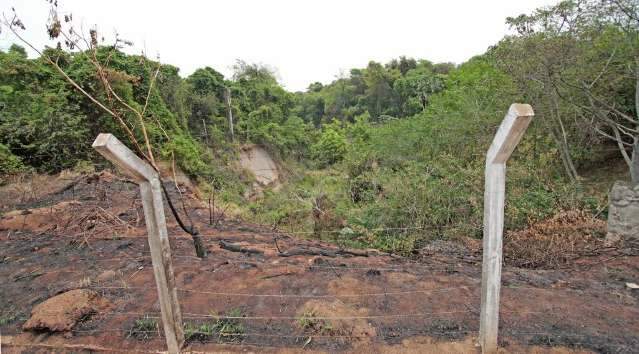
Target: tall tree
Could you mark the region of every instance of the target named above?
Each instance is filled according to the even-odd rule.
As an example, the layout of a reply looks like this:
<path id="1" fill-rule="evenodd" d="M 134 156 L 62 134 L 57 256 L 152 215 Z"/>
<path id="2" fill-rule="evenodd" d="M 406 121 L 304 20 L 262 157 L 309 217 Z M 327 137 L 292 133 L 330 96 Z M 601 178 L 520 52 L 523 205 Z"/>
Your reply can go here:
<path id="1" fill-rule="evenodd" d="M 574 179 L 578 177 L 571 155 L 570 145 L 586 148 L 600 137 L 612 139 L 619 146 L 620 152 L 628 164 L 633 180 L 639 183 L 639 167 L 628 154 L 628 149 L 632 150 L 633 157 L 639 155 L 639 117 L 639 37 L 638 4 L 631 0 L 583 0 L 579 1 L 564 1 L 554 6 L 539 9 L 531 14 L 507 19 L 507 23 L 517 30 L 517 35 L 503 40 L 493 51 L 501 67 L 517 78 L 522 94 L 535 99 L 550 132 L 558 146 L 568 175 Z M 574 120 L 575 115 L 581 119 Z"/>

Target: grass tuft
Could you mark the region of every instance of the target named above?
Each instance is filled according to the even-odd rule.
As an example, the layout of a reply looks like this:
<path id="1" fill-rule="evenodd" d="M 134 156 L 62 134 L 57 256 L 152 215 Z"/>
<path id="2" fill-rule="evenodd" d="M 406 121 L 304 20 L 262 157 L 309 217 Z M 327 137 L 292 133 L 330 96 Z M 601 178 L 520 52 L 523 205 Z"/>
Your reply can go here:
<path id="1" fill-rule="evenodd" d="M 245 336 L 245 329 L 240 320 L 234 317 L 244 317 L 242 310 L 238 308 L 233 308 L 225 313 L 224 317 L 232 317 L 234 318 L 219 318 L 214 321 L 199 323 L 185 323 L 184 326 L 185 339 L 188 341 L 196 341 L 207 342 L 216 337 L 219 342 L 241 342 Z M 218 315 L 212 314 L 213 317 Z"/>
<path id="2" fill-rule="evenodd" d="M 153 318 L 148 315 L 144 315 L 142 318 L 136 319 L 132 327 L 129 331 L 128 336 L 135 338 L 139 340 L 145 340 L 153 337 L 159 334 L 159 328 L 157 320 Z"/>

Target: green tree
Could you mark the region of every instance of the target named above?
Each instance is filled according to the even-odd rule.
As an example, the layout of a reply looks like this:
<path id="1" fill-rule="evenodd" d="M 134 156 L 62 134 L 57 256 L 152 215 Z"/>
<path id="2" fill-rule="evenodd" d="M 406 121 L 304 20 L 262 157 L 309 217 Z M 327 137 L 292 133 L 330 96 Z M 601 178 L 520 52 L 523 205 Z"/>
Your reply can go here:
<path id="1" fill-rule="evenodd" d="M 0 101 L 2 105 L 0 112 L 0 144 L 18 156 L 21 156 L 24 163 L 37 167 L 44 171 L 55 171 L 73 166 L 79 160 L 88 158 L 90 145 L 90 128 L 86 118 L 81 109 L 81 102 L 67 82 L 42 61 L 28 59 L 23 49 L 15 45 L 6 53 L 0 52 Z"/>
<path id="2" fill-rule="evenodd" d="M 371 61 L 368 65 L 364 74 L 364 80 L 367 86 L 366 93 L 366 98 L 369 111 L 373 120 L 377 120 L 382 115 L 386 115 L 395 116 L 399 113 L 397 109 L 397 95 L 393 89 L 393 85 L 396 79 L 400 77 L 400 72 L 396 69 L 386 70 L 381 64 Z"/>
<path id="3" fill-rule="evenodd" d="M 536 109 L 559 150 L 567 175 L 574 180 L 578 178 L 577 165 L 573 160 L 586 161 L 592 154 L 591 147 L 603 138 L 609 138 L 616 142 L 623 157 L 629 165 L 633 179 L 639 180 L 639 153 L 632 153 L 637 159 L 631 158 L 626 150 L 639 151 L 639 119 L 637 115 L 639 104 L 639 31 L 638 5 L 633 1 L 618 0 L 610 1 L 589 1 L 564 1 L 556 5 L 539 9 L 528 15 L 524 14 L 507 20 L 508 24 L 517 30 L 517 35 L 506 38 L 491 51 L 500 67 L 515 78 L 522 96 L 535 103 Z"/>

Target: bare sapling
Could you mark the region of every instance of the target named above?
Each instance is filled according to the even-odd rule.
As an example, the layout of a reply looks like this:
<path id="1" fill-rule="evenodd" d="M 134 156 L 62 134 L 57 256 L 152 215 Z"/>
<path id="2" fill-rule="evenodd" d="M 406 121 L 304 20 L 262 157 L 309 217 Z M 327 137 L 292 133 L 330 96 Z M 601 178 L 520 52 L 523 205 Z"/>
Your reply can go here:
<path id="1" fill-rule="evenodd" d="M 148 88 L 143 102 L 132 103 L 123 98 L 113 86 L 113 71 L 109 65 L 113 57 L 119 50 L 133 46 L 132 42 L 121 38 L 116 32 L 112 42 L 108 44 L 95 27 L 86 32 L 74 27 L 72 14 L 58 15 L 58 1 L 49 0 L 50 7 L 47 28 L 49 39 L 56 42 L 57 51 L 44 51 L 39 49 L 22 34 L 27 29 L 13 7 L 11 15 L 2 14 L 0 21 L 0 29 L 6 28 L 19 40 L 36 53 L 68 82 L 71 86 L 114 120 L 122 130 L 132 145 L 136 154 L 151 165 L 156 172 L 160 171 L 154 155 L 154 145 L 149 136 L 148 122 L 155 122 L 169 143 L 171 139 L 158 120 L 148 109 L 150 99 L 161 68 L 159 57 L 154 61 L 148 60 L 144 51 L 140 57 L 142 63 L 150 74 Z M 100 96 L 96 91 L 83 87 L 67 73 L 59 63 L 64 49 L 74 55 L 86 57 L 93 69 L 100 87 L 103 91 Z M 202 258 L 206 256 L 206 250 L 199 235 L 188 214 L 179 187 L 178 190 L 185 215 L 190 222 L 189 226 L 185 225 L 173 203 L 163 183 L 160 183 L 171 211 L 182 230 L 190 234 L 193 239 L 197 256 Z"/>

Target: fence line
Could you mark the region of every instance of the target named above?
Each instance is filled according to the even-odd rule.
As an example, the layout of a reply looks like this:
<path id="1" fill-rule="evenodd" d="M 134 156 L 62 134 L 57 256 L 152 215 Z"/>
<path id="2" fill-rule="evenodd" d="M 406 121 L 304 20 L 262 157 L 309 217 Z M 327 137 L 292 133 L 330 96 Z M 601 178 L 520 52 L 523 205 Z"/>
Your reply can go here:
<path id="1" fill-rule="evenodd" d="M 373 336 L 357 335 L 352 335 L 301 333 L 296 335 L 284 334 L 270 334 L 247 332 L 238 332 L 234 333 L 218 333 L 219 337 L 258 337 L 281 338 L 307 338 L 344 339 L 364 339 L 386 338 L 390 336 L 382 333 L 377 333 Z M 547 336 L 551 339 L 556 338 L 586 338 L 610 340 L 610 336 L 568 332 L 521 331 L 503 329 L 504 333 L 510 335 L 535 336 Z M 158 335 L 159 338 L 163 336 L 162 331 L 156 330 L 151 331 L 147 330 L 117 329 L 108 328 L 106 329 L 92 329 L 88 330 L 76 329 L 71 330 L 72 333 L 99 333 L 103 332 L 108 333 L 114 332 L 131 333 L 142 333 Z M 439 331 L 425 330 L 424 335 L 448 335 L 458 333 L 475 333 L 476 330 L 453 330 Z M 605 347 L 627 348 L 639 343 L 639 341 L 631 344 L 616 344 L 606 343 Z M 402 338 L 414 336 L 415 332 L 405 335 L 393 335 L 389 337 Z M 587 346 L 594 343 L 578 343 L 570 342 L 571 346 Z M 196 330 L 191 332 L 192 335 L 201 334 L 210 335 L 213 334 Z M 19 335 L 24 332 L 4 332 L 3 335 Z M 209 342 L 197 339 L 192 342 L 207 343 Z M 149 318 L 160 319 L 159 313 L 157 317 L 147 317 Z M 228 342 L 219 343 L 217 344 L 233 344 Z M 313 317 L 313 319 L 323 319 L 320 317 Z M 216 317 L 214 318 L 225 319 L 225 317 Z M 339 318 L 331 317 L 327 319 L 337 319 Z"/>
<path id="2" fill-rule="evenodd" d="M 376 297 L 383 296 L 402 295 L 422 293 L 426 293 L 445 292 L 457 290 L 468 290 L 468 287 L 462 286 L 464 287 L 457 287 L 433 289 L 414 290 L 396 291 L 372 293 L 340 294 L 333 295 L 331 294 L 316 295 L 304 294 L 265 294 L 243 293 L 233 293 L 217 292 L 198 290 L 194 290 L 181 288 L 177 288 L 178 291 L 186 292 L 219 296 L 248 297 L 265 297 L 288 298 L 343 298 L 366 297 Z"/>
<path id="3" fill-rule="evenodd" d="M 267 270 L 287 268 L 298 269 L 302 270 L 309 269 L 322 269 L 340 271 L 386 271 L 405 272 L 424 271 L 450 273 L 450 269 L 442 266 L 441 268 L 426 266 L 409 265 L 393 267 L 377 267 L 374 265 L 362 267 L 357 266 L 327 265 L 312 265 L 288 263 L 284 263 L 275 265 L 268 263 L 259 263 L 259 270 Z M 73 261 L 80 262 L 84 261 L 89 262 L 104 262 L 127 261 L 140 262 L 144 260 L 149 260 L 151 256 L 145 255 L 132 255 L 129 257 L 115 257 L 103 259 L 97 259 L 85 258 L 73 259 Z M 207 259 L 211 259 L 232 264 L 245 264 L 251 260 L 234 260 L 219 256 L 209 254 Z M 172 257 L 176 259 L 190 259 L 201 261 L 203 260 L 195 256 L 183 255 L 173 255 Z M 33 257 L 15 259 L 13 262 L 23 262 L 42 258 L 41 254 Z M 102 270 L 110 270 L 108 269 L 98 268 Z M 143 253 L 148 255 L 148 252 Z M 64 273 L 64 270 L 59 271 Z M 57 271 L 50 271 L 52 273 Z"/>
<path id="4" fill-rule="evenodd" d="M 327 269 L 344 271 L 349 270 L 364 270 L 368 271 L 372 270 L 385 271 L 404 271 L 415 270 L 414 267 L 419 267 L 419 264 L 409 265 L 405 265 L 394 267 L 376 267 L 372 265 L 363 267 L 334 265 L 333 266 L 317 265 L 294 264 L 286 263 L 287 264 L 272 265 L 268 263 L 269 267 L 259 267 L 263 270 L 280 269 Z M 128 257 L 115 257 L 103 259 L 88 258 L 73 259 L 74 262 L 82 261 L 95 262 L 128 261 L 140 262 L 142 260 L 150 260 L 150 255 L 132 255 Z M 517 285 L 503 285 L 503 288 L 513 290 L 540 291 L 583 292 L 587 289 L 557 288 L 545 288 Z M 62 273 L 75 273 L 86 274 L 86 278 L 96 274 L 91 274 L 84 271 L 68 270 L 54 270 L 39 272 L 37 269 L 32 271 L 14 275 L 27 278 L 33 275 L 38 276 L 49 274 Z M 197 293 L 242 296 L 279 297 L 289 296 L 288 295 L 276 294 L 255 294 L 235 293 L 211 292 L 178 288 L 180 291 Z M 208 255 L 212 259 L 218 256 L 218 260 L 238 264 L 243 264 L 247 262 L 227 258 L 217 255 Z M 43 255 L 35 255 L 30 257 L 17 259 L 13 262 L 18 262 L 35 259 L 41 259 Z M 419 290 L 400 291 L 397 293 L 424 292 L 431 292 L 438 289 L 425 289 Z M 195 256 L 185 255 L 173 255 L 174 258 L 178 258 L 202 260 Z M 435 269 L 431 267 L 423 267 L 427 271 L 437 270 L 448 273 L 448 269 Z M 103 272 L 114 269 L 107 269 L 99 267 L 94 270 Z M 362 296 L 357 294 L 341 295 L 341 297 L 349 297 Z M 444 289 L 464 289 L 468 290 L 468 286 L 449 288 Z M 480 280 L 470 278 L 467 280 L 476 282 Z M 379 296 L 390 293 L 378 293 Z M 140 270 L 132 270 L 133 274 Z M 143 254 L 150 254 L 146 250 Z M 608 292 L 608 290 L 602 290 L 602 292 Z M 296 295 L 289 295 L 292 297 L 298 296 Z M 587 290 L 592 292 L 592 288 Z"/>
<path id="5" fill-rule="evenodd" d="M 457 310 L 453 311 L 442 311 L 401 314 L 366 315 L 358 316 L 313 316 L 308 318 L 312 320 L 350 320 L 373 319 L 398 318 L 425 317 L 435 315 L 447 315 L 468 313 L 469 314 L 475 314 L 478 310 Z M 304 315 L 294 316 L 252 316 L 248 315 L 236 316 L 209 314 L 191 313 L 185 312 L 183 317 L 186 319 L 201 319 L 240 320 L 269 321 L 274 320 L 282 321 L 299 320 L 305 318 Z M 143 318 L 156 319 L 161 319 L 161 314 L 157 312 L 112 311 L 110 312 L 102 312 L 98 314 L 111 318 L 120 317 L 131 317 L 135 316 L 135 319 Z M 553 310 L 540 311 L 500 310 L 500 313 L 509 314 L 548 314 Z M 562 336 L 566 332 L 528 332 L 505 330 L 508 333 L 525 334 L 534 335 L 551 334 L 557 336 Z M 51 311 L 40 311 L 41 314 L 59 314 L 59 312 Z M 90 331 L 109 331 L 110 329 L 96 329 Z M 592 337 L 592 334 L 578 334 L 585 337 Z M 122 329 L 112 329 L 114 331 L 125 331 Z M 82 331 L 73 329 L 72 331 Z M 573 322 L 577 323 L 577 319 Z"/>
<path id="6" fill-rule="evenodd" d="M 269 235 L 276 236 L 297 235 L 311 235 L 317 233 L 316 231 L 265 231 L 255 230 L 255 231 L 243 233 L 233 233 L 240 235 Z M 390 227 L 382 228 L 384 227 L 372 228 L 367 228 L 366 231 L 374 232 L 387 231 L 398 231 L 417 230 L 438 229 L 437 227 L 429 226 L 410 226 L 406 227 Z M 343 232 L 343 228 L 338 230 L 323 230 L 317 232 L 324 233 L 339 233 Z M 220 237 L 220 235 L 212 234 L 201 234 L 202 237 L 211 237 L 213 238 Z"/>
<path id="7" fill-rule="evenodd" d="M 467 310 L 456 310 L 454 311 L 445 311 L 399 314 L 385 314 L 373 315 L 351 316 L 314 316 L 309 318 L 315 320 L 349 320 L 372 319 L 397 318 L 424 317 L 436 315 L 445 315 L 467 313 L 472 313 L 475 311 Z M 208 318 L 215 319 L 242 320 L 256 320 L 265 321 L 277 320 L 281 321 L 298 320 L 304 317 L 303 315 L 297 316 L 237 316 L 206 314 L 183 312 L 183 318 L 188 319 L 204 319 Z M 155 319 L 161 319 L 161 313 L 123 311 L 99 312 L 101 316 L 109 316 L 109 318 L 118 317 L 130 317 L 134 316 Z M 42 314 L 59 314 L 59 312 L 51 311 L 38 311 Z"/>
<path id="8" fill-rule="evenodd" d="M 219 229 L 217 234 L 200 234 L 198 235 L 204 238 L 219 239 L 226 237 L 242 236 L 246 237 L 263 236 L 275 236 L 288 237 L 294 235 L 313 235 L 317 233 L 332 234 L 338 234 L 344 232 L 342 228 L 338 229 L 317 231 L 294 231 L 290 230 L 272 231 L 263 231 L 257 230 L 248 232 L 244 231 L 240 232 L 232 230 Z M 383 232 L 396 231 L 398 232 L 412 230 L 438 230 L 447 228 L 445 227 L 436 227 L 426 226 L 424 227 L 392 227 L 384 228 L 380 227 L 367 229 L 364 230 L 371 232 Z M 18 210 L 25 210 L 51 208 L 56 206 L 61 201 L 52 201 L 51 203 L 24 209 L 15 209 Z M 171 238 L 179 238 L 181 234 L 172 234 Z M 32 214 L 23 214 L 19 216 L 28 216 Z M 125 222 L 125 224 L 132 226 L 130 222 Z M 319 239 L 314 239 L 314 241 L 323 241 Z M 203 206 L 201 209 L 206 209 Z M 118 237 L 125 237 L 123 235 Z"/>
<path id="9" fill-rule="evenodd" d="M 271 298 L 362 298 L 384 296 L 402 296 L 407 294 L 449 292 L 460 290 L 469 290 L 468 286 L 461 287 L 425 289 L 401 290 L 385 292 L 380 292 L 333 295 L 328 294 L 318 295 L 290 294 L 229 293 L 190 289 L 175 287 L 170 290 L 198 294 L 219 296 L 240 297 Z M 466 310 L 428 312 L 402 313 L 350 316 L 313 316 L 312 320 L 367 320 L 391 318 L 405 318 L 442 316 L 462 313 L 475 315 L 478 311 L 474 309 Z M 302 316 L 261 316 L 257 315 L 245 316 L 237 316 L 191 313 L 184 313 L 184 318 L 191 319 L 223 319 L 243 321 L 272 321 L 280 321 L 299 320 Z M 249 232 L 238 233 L 230 231 L 220 231 L 232 234 L 227 237 L 216 234 L 204 234 L 199 236 L 208 239 L 227 239 L 231 237 L 241 237 L 252 236 L 255 240 L 257 236 L 274 236 L 305 235 L 315 234 L 315 231 L 261 231 L 257 230 Z M 372 228 L 368 232 L 406 232 L 412 230 L 439 230 L 441 227 L 419 226 L 406 227 Z M 248 336 L 279 337 L 283 338 L 316 337 L 321 336 L 306 335 L 298 336 L 251 333 L 235 333 L 228 336 Z M 157 289 L 152 287 L 104 286 L 90 286 L 86 288 L 98 289 L 140 290 L 148 291 Z M 137 312 L 115 312 L 100 313 L 104 315 L 127 316 L 142 316 L 156 318 L 161 318 L 160 313 L 153 315 Z M 499 309 L 497 306 L 495 313 L 536 314 L 547 314 L 552 313 L 552 308 L 545 311 L 528 311 Z M 311 269 L 315 268 L 322 269 L 342 270 L 349 269 L 348 267 L 332 266 L 295 265 L 285 264 L 285 268 L 296 266 Z M 113 240 L 113 237 L 107 238 L 95 238 L 90 235 L 68 237 L 81 242 L 85 241 L 88 246 L 88 240 Z M 83 273 L 85 272 L 60 270 L 46 272 L 37 274 L 32 271 L 23 275 L 27 277 L 31 275 L 41 275 L 55 273 Z M 503 286 L 506 288 L 527 290 L 540 290 L 549 291 L 549 289 L 541 288 L 510 286 Z M 103 330 L 78 330 L 78 333 L 90 332 L 127 331 L 114 329 L 107 329 Z M 127 257 L 113 258 L 109 260 L 118 260 L 139 261 L 134 257 L 126 255 Z M 320 233 L 342 233 L 344 229 L 320 231 Z M 385 268 L 370 267 L 350 268 L 351 269 L 381 270 Z M 174 258 L 200 259 L 194 256 L 175 255 Z M 326 335 L 327 338 L 357 338 L 354 336 L 337 336 Z M 136 236 L 124 235 L 117 238 L 147 238 L 143 236 Z M 245 263 L 238 260 L 224 259 L 230 263 Z M 530 335 L 542 335 L 547 333 L 541 332 L 530 332 Z M 191 239 L 187 236 L 181 237 L 176 235 L 173 239 Z M 132 271 L 130 277 L 138 273 L 141 269 Z M 445 331 L 443 334 L 454 333 L 457 331 Z M 387 267 L 386 269 L 396 270 L 401 268 Z M 561 290 L 582 291 L 575 289 L 558 289 Z M 564 334 L 552 334 L 556 337 L 564 336 Z M 86 260 L 96 262 L 93 258 Z M 484 318 L 482 318 L 482 328 L 484 325 Z M 283 268 L 281 265 L 272 268 Z M 476 225 L 475 229 L 483 229 Z M 58 236 L 55 238 L 62 238 L 67 236 Z M 379 256 L 384 254 L 376 251 Z M 180 320 L 178 326 L 183 326 Z M 468 334 L 472 331 L 462 331 Z M 165 288 L 157 287 L 161 291 Z M 583 337 L 588 337 L 588 335 L 579 335 Z M 403 267 L 412 267 L 410 264 Z M 129 222 L 123 223 L 130 226 Z M 160 210 L 163 204 L 160 202 Z M 557 289 L 551 289 L 551 291 L 557 291 Z M 495 343 L 496 341 L 496 329 L 495 331 Z M 511 331 L 505 333 L 517 333 Z M 494 260 L 494 257 L 487 260 Z M 145 255 L 145 259 L 150 257 Z M 429 267 L 425 269 L 433 270 Z M 628 346 L 618 346 L 626 348 Z M 526 332 L 518 332 L 522 334 Z M 239 343 L 245 345 L 247 343 Z"/>
<path id="10" fill-rule="evenodd" d="M 242 333 L 238 332 L 236 333 L 220 333 L 218 337 L 256 337 L 279 338 L 317 338 L 340 339 L 363 339 L 361 338 L 372 339 L 382 337 L 388 337 L 384 335 L 367 336 L 363 335 L 340 335 L 338 334 L 332 335 L 308 333 L 301 333 L 297 335 L 273 334 L 267 334 L 247 332 Z M 72 331 L 75 333 L 96 332 L 94 333 L 103 332 L 131 332 L 131 330 L 121 329 L 107 329 L 103 330 L 76 330 Z M 439 332 L 429 331 L 430 334 L 444 335 L 454 333 L 472 333 L 477 331 L 463 330 L 453 330 L 449 331 L 443 331 Z M 201 334 L 204 335 L 211 335 L 211 333 L 196 330 L 196 331 L 189 332 L 193 335 Z M 157 334 L 157 331 L 137 331 L 136 329 L 135 333 L 140 333 Z M 200 339 L 197 339 L 192 342 L 208 343 L 208 341 L 204 341 Z M 400 337 L 408 337 L 408 335 L 404 336 L 392 336 L 395 338 Z"/>
<path id="11" fill-rule="evenodd" d="M 311 298 L 334 297 L 356 297 L 398 295 L 414 293 L 423 293 L 448 291 L 457 290 L 470 290 L 469 286 L 461 286 L 459 287 L 424 289 L 402 290 L 376 293 L 372 293 L 333 295 L 328 294 L 324 295 L 269 294 L 239 293 L 235 293 L 217 292 L 182 288 L 176 288 L 178 291 L 223 296 L 266 297 L 292 297 Z M 359 267 L 337 266 L 324 266 L 289 264 L 273 265 L 267 268 L 261 269 L 287 269 L 292 268 L 305 269 L 312 268 L 339 270 L 357 270 L 402 271 L 407 269 L 399 268 Z M 517 285 L 503 285 L 504 289 L 513 290 L 542 291 L 580 293 L 587 291 L 584 289 L 560 288 L 545 288 Z M 13 276 L 28 278 L 33 276 L 37 276 L 60 273 L 76 273 L 86 275 L 82 278 L 89 278 L 95 275 L 95 273 L 91 274 L 85 271 L 67 270 L 55 270 L 40 272 L 36 269 L 19 274 Z M 91 262 L 108 261 L 140 261 L 140 259 L 150 259 L 150 256 L 135 256 L 131 258 L 86 259 Z M 148 290 L 155 289 L 152 287 L 136 287 L 132 286 L 128 287 L 110 286 L 91 286 L 91 288 L 98 289 L 111 289 Z M 95 268 L 95 272 L 102 272 L 111 270 L 113 269 Z M 195 256 L 173 256 L 179 258 L 193 258 L 200 259 Z M 475 282 L 479 282 L 478 279 L 469 278 L 468 281 Z M 131 270 L 131 274 L 141 271 L 140 269 Z M 145 265 L 144 269 L 151 269 L 149 265 Z M 235 261 L 235 263 L 241 264 L 246 262 Z M 610 290 L 602 290 L 601 293 L 606 293 Z M 41 258 L 41 256 L 34 256 L 33 258 Z M 445 268 L 441 272 L 447 272 Z M 82 261 L 83 259 L 73 261 Z M 587 290 L 592 292 L 592 289 Z"/>
<path id="12" fill-rule="evenodd" d="M 239 232 L 231 230 L 219 230 L 217 234 L 199 234 L 199 237 L 213 239 L 226 239 L 230 237 L 266 236 L 280 236 L 285 237 L 295 235 L 312 235 L 318 233 L 338 234 L 344 232 L 343 229 L 335 230 L 309 231 L 261 231 L 257 230 L 248 232 L 247 231 Z M 442 228 L 430 227 L 390 227 L 388 228 L 376 228 L 366 229 L 366 231 L 375 232 L 401 231 L 414 230 L 425 230 L 440 229 Z M 24 209 L 23 210 L 50 208 L 54 207 L 56 203 Z M 146 238 L 146 236 L 136 236 L 118 235 L 117 238 Z M 77 238 L 77 236 L 68 235 L 70 236 L 51 234 L 58 238 Z M 174 239 L 177 238 L 188 238 L 180 234 L 172 234 L 170 237 Z M 114 238 L 113 236 L 102 236 L 98 239 L 106 239 L 110 240 Z M 27 217 L 32 214 L 25 214 L 19 216 Z M 375 250 L 377 252 L 381 254 L 385 254 L 384 252 Z M 122 226 L 128 225 L 133 226 L 126 222 Z M 36 234 L 28 236 L 41 236 Z M 46 231 L 41 234 L 45 236 Z M 317 239 L 313 241 L 323 241 L 318 239 Z M 97 235 L 92 235 L 90 236 L 94 237 Z"/>
<path id="13" fill-rule="evenodd" d="M 177 291 L 218 296 L 244 297 L 267 298 L 345 298 L 368 297 L 390 296 L 411 294 L 426 293 L 449 292 L 459 290 L 469 290 L 469 287 L 464 286 L 462 287 L 441 288 L 429 289 L 423 289 L 405 290 L 384 292 L 368 293 L 338 294 L 320 294 L 316 295 L 308 294 L 268 294 L 246 293 L 236 293 L 218 292 L 195 290 L 178 287 L 176 289 Z M 120 286 L 88 286 L 93 289 L 110 290 L 152 290 L 152 287 Z"/>

